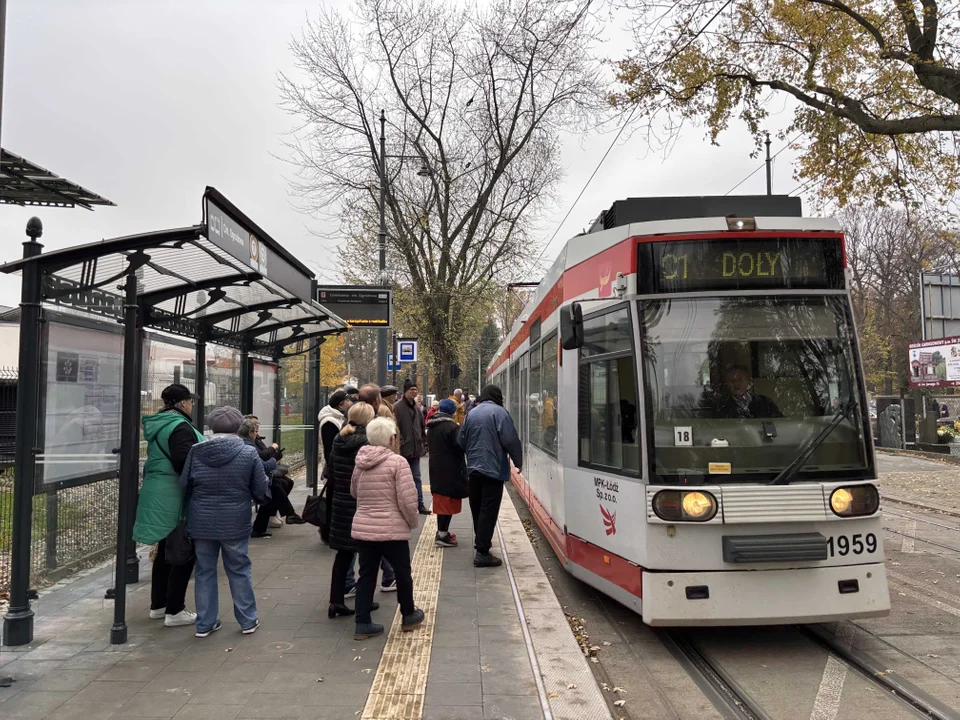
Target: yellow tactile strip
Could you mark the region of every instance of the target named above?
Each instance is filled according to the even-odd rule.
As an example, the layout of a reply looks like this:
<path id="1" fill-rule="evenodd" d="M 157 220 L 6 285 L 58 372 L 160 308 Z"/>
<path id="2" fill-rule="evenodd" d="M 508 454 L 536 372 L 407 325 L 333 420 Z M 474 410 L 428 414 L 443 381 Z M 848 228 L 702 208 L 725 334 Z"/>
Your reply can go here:
<path id="1" fill-rule="evenodd" d="M 443 550 L 434 544 L 436 529 L 436 515 L 429 515 L 425 521 L 412 560 L 415 605 L 424 611 L 425 621 L 420 627 L 409 633 L 403 633 L 401 629 L 401 614 L 398 608 L 391 626 L 373 684 L 362 714 L 362 720 L 418 720 L 422 718 L 441 577 Z"/>

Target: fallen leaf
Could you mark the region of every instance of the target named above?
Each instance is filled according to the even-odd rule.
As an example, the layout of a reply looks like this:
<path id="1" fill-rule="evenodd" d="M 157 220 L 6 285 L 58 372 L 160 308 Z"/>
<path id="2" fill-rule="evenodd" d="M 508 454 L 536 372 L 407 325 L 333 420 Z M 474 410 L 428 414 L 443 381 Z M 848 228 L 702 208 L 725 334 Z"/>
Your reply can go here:
<path id="1" fill-rule="evenodd" d="M 939 658 L 940 656 L 940 655 L 932 653 L 928 653 L 927 656 L 927 657 L 934 658 Z"/>
<path id="2" fill-rule="evenodd" d="M 558 697 L 558 693 L 553 691 L 552 691 L 547 694 L 547 698 L 550 699 Z"/>
<path id="3" fill-rule="evenodd" d="M 231 647 L 232 648 L 227 648 L 226 647 L 225 652 L 232 652 L 233 648 Z"/>
<path id="4" fill-rule="evenodd" d="M 593 656 L 594 657 L 590 657 L 590 661 L 594 663 L 599 663 L 599 659 L 597 657 Z"/>
<path id="5" fill-rule="evenodd" d="M 353 658 L 354 663 L 355 662 L 363 658 L 361 656 L 357 656 Z"/>
<path id="6" fill-rule="evenodd" d="M 623 707 L 625 704 L 625 700 L 618 700 L 613 703 L 615 707 Z"/>
<path id="7" fill-rule="evenodd" d="M 593 645 L 589 647 L 589 650 L 592 652 L 596 652 L 600 650 L 600 646 L 594 645 Z"/>
<path id="8" fill-rule="evenodd" d="M 575 689 L 577 688 L 576 684 L 572 683 L 570 684 L 568 684 L 567 689 Z"/>
<path id="9" fill-rule="evenodd" d="M 623 688 L 619 687 L 614 687 L 612 691 L 613 692 L 619 694 L 625 694 L 625 690 Z"/>
<path id="10" fill-rule="evenodd" d="M 603 641 L 603 645 L 608 647 L 612 645 L 611 644 L 609 641 Z"/>
<path id="11" fill-rule="evenodd" d="M 366 668 L 362 670 L 362 672 L 368 674 L 372 673 L 372 669 L 368 668 Z"/>
<path id="12" fill-rule="evenodd" d="M 324 678 L 323 677 L 319 677 L 317 680 L 317 682 L 321 683 L 324 682 Z"/>

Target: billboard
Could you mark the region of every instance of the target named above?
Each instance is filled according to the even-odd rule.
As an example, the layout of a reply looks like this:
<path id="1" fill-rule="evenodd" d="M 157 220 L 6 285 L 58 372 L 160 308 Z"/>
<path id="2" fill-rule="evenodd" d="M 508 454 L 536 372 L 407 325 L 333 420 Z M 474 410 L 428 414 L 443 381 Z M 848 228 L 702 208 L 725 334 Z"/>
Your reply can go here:
<path id="1" fill-rule="evenodd" d="M 948 337 L 934 340 L 912 343 L 908 346 L 909 358 L 909 372 L 910 386 L 916 388 L 960 387 L 960 337 Z"/>
<path id="2" fill-rule="evenodd" d="M 349 326 L 359 328 L 389 328 L 392 323 L 392 291 L 389 287 L 369 286 L 318 286 L 317 301 L 328 310 L 343 319 Z"/>

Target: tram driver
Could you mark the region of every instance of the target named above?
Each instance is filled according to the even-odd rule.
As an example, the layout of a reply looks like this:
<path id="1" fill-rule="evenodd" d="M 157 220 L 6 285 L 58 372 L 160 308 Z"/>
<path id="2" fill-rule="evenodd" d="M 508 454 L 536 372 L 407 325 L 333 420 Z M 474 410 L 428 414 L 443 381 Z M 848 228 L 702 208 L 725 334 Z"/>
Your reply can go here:
<path id="1" fill-rule="evenodd" d="M 732 365 L 725 369 L 723 375 L 723 387 L 719 391 L 713 391 L 702 406 L 707 417 L 736 419 L 737 418 L 776 418 L 784 417 L 772 399 L 753 391 L 753 379 L 749 370 L 741 365 Z"/>

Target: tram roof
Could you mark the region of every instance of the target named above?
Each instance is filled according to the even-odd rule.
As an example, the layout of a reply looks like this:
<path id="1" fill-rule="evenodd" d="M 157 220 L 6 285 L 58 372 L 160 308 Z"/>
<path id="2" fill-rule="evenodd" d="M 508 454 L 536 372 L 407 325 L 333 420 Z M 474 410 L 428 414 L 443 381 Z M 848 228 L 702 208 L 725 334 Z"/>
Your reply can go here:
<path id="1" fill-rule="evenodd" d="M 210 342 L 270 356 L 281 356 L 285 347 L 318 337 L 347 331 L 346 323 L 315 300 L 316 284 L 313 273 L 212 187 L 204 192 L 204 221 L 198 225 L 115 238 L 40 254 L 1 265 L 0 272 L 16 273 L 30 263 L 39 263 L 44 274 L 43 299 L 67 311 L 122 319 L 123 310 L 122 282 L 129 273 L 134 271 L 144 326 L 193 339 L 201 337 Z"/>
<path id="2" fill-rule="evenodd" d="M 533 297 L 528 302 L 502 342 L 488 365 L 488 370 L 500 357 L 532 311 L 536 309 L 547 293 L 566 271 L 631 238 L 678 235 L 725 233 L 730 231 L 727 217 L 703 217 L 651 221 L 625 224 L 607 229 L 578 234 L 567 241 L 539 284 Z M 835 217 L 765 217 L 752 217 L 756 229 L 748 232 L 841 232 L 841 227 Z"/>

